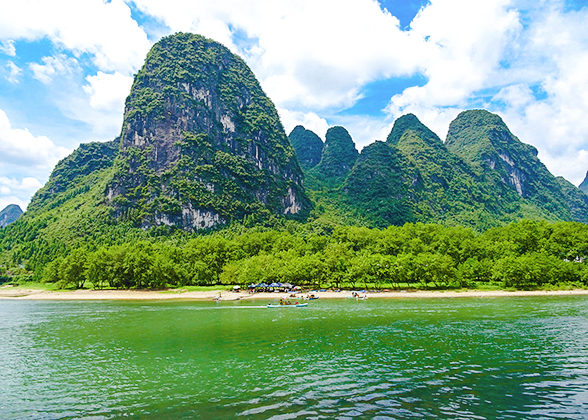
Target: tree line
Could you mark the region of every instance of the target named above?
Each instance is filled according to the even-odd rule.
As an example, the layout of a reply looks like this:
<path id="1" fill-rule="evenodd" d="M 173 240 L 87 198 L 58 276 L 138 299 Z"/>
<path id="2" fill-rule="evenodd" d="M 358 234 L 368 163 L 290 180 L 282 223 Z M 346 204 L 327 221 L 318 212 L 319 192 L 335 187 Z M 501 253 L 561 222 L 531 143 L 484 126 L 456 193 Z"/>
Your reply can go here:
<path id="1" fill-rule="evenodd" d="M 235 284 L 244 286 L 254 283 L 287 282 L 308 287 L 422 288 L 449 288 L 478 287 L 482 284 L 495 284 L 509 288 L 537 288 L 549 285 L 588 286 L 588 225 L 572 222 L 551 223 L 525 220 L 504 227 L 494 228 L 479 234 L 468 228 L 417 223 L 383 229 L 338 226 L 327 234 L 270 230 L 228 234 L 222 232 L 180 241 L 157 242 L 142 240 L 90 250 L 79 248 L 53 260 L 43 269 L 43 282 L 57 283 L 62 288 L 120 288 L 157 289 L 195 285 Z"/>

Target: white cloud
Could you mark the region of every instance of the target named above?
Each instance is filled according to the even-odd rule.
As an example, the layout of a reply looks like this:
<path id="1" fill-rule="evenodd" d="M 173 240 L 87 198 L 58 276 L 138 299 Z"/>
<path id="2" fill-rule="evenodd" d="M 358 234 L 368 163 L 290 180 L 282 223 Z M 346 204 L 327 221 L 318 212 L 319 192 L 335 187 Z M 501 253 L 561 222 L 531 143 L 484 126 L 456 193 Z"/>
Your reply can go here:
<path id="1" fill-rule="evenodd" d="M 26 129 L 13 129 L 6 114 L 0 109 L 0 165 L 4 166 L 9 165 L 13 167 L 20 167 L 24 173 L 32 168 L 45 170 L 52 169 L 58 160 L 69 154 L 69 150 L 63 147 L 56 146 L 51 140 L 44 136 L 36 137 Z"/>
<path id="2" fill-rule="evenodd" d="M 124 99 L 129 92 L 131 76 L 142 64 L 150 44 L 144 29 L 131 18 L 129 3 L 157 21 L 160 29 L 167 25 L 165 32 L 188 31 L 202 34 L 222 43 L 245 59 L 278 109 L 287 133 L 299 123 L 323 137 L 329 125 L 339 124 L 347 127 L 360 148 L 376 139 L 384 140 L 394 119 L 411 111 L 444 140 L 450 122 L 462 110 L 474 107 L 484 107 L 503 116 L 510 128 L 522 141 L 534 144 L 551 170 L 577 183 L 588 168 L 585 152 L 588 148 L 588 71 L 588 33 L 585 29 L 588 10 L 566 11 L 563 0 L 532 2 L 525 0 L 433 0 L 417 14 L 408 31 L 401 31 L 397 18 L 380 8 L 375 0 L 340 1 L 336 0 L 246 0 L 239 2 L 228 0 L 165 0 L 111 0 L 53 0 L 49 2 L 23 0 L 4 4 L 0 16 L 0 51 L 15 56 L 15 41 L 49 39 L 56 47 L 57 55 L 29 65 L 34 77 L 46 84 L 54 101 L 65 116 L 90 124 L 89 135 L 96 140 L 111 139 L 120 130 Z M 428 80 L 424 87 L 413 86 L 392 97 L 384 118 L 342 115 L 337 113 L 356 102 L 366 84 L 382 79 L 418 75 Z M 89 58 L 95 66 L 89 74 L 86 65 Z M 15 69 L 13 82 L 23 75 Z M 22 130 L 41 144 L 42 139 Z M 8 129 L 12 136 L 19 130 Z"/>
<path id="3" fill-rule="evenodd" d="M 41 182 L 35 178 L 31 177 L 26 177 L 20 180 L 3 176 L 0 176 L 0 211 L 10 204 L 18 204 L 23 211 L 27 209 L 26 208 L 30 199 L 38 189 L 42 187 Z"/>
<path id="4" fill-rule="evenodd" d="M 565 12 L 562 3 L 556 3 L 551 7 L 534 9 L 529 12 L 532 18 L 528 29 L 521 41 L 523 48 L 513 64 L 515 73 L 523 75 L 526 68 L 533 68 L 533 77 L 522 83 L 514 84 L 503 89 L 493 98 L 503 102 L 505 106 L 500 111 L 512 131 L 524 142 L 531 143 L 539 149 L 539 156 L 549 169 L 556 175 L 561 175 L 576 185 L 582 181 L 588 168 L 588 118 L 588 99 L 585 94 L 588 90 L 588 74 L 585 70 L 588 66 L 588 35 L 585 30 L 585 23 L 588 19 L 588 9 Z M 539 91 L 536 97 L 531 88 Z"/>
<path id="5" fill-rule="evenodd" d="M 555 175 L 562 175 L 577 185 L 582 180 L 588 168 L 585 152 L 588 148 L 588 98 L 585 94 L 588 90 L 588 37 L 584 24 L 588 19 L 588 9 L 567 12 L 563 1 L 533 3 L 518 1 L 473 2 L 465 0 L 433 0 L 430 5 L 421 10 L 411 24 L 411 35 L 423 37 L 430 51 L 422 65 L 422 71 L 429 81 L 423 87 L 413 86 L 392 97 L 386 111 L 395 118 L 411 111 L 444 140 L 450 121 L 462 110 L 482 107 L 501 115 L 511 130 L 521 141 L 532 144 L 539 149 L 541 159 Z"/>
<path id="6" fill-rule="evenodd" d="M 12 57 L 16 56 L 16 49 L 14 44 L 15 44 L 14 40 L 8 40 L 0 42 L 0 52 Z"/>
<path id="7" fill-rule="evenodd" d="M 37 102 L 33 109 L 49 108 L 54 105 L 65 118 L 57 118 L 56 125 L 71 124 L 67 119 L 76 120 L 71 129 L 66 129 L 59 137 L 61 144 L 73 149 L 81 141 L 97 141 L 112 140 L 120 131 L 124 106 L 124 99 L 128 94 L 132 75 L 140 68 L 151 45 L 146 33 L 131 16 L 131 10 L 123 0 L 54 0 L 48 1 L 20 0 L 16 2 L 3 2 L 0 15 L 0 39 L 5 51 L 12 53 L 15 42 L 33 42 L 48 39 L 52 44 L 53 56 L 45 57 L 39 63 L 27 63 L 27 68 L 33 77 L 46 85 L 36 98 L 46 98 L 47 103 Z M 89 124 L 85 130 L 81 130 L 79 122 Z M 35 124 L 35 115 L 31 114 L 30 127 Z M 43 49 L 44 54 L 49 55 L 49 49 Z M 27 83 L 20 83 L 24 90 Z M 27 72 L 23 72 L 26 82 Z"/>
<path id="8" fill-rule="evenodd" d="M 36 178 L 30 177 L 23 178 L 22 180 L 0 176 L 0 210 L 11 204 L 18 204 L 22 210 L 25 211 L 29 201 L 34 194 L 43 185 Z"/>
<path id="9" fill-rule="evenodd" d="M 117 93 L 108 89 L 113 86 L 108 82 L 91 85 L 79 86 L 75 80 L 68 80 L 53 89 L 54 95 L 53 100 L 63 115 L 67 118 L 87 124 L 88 128 L 80 137 L 72 138 L 67 147 L 75 148 L 80 142 L 105 141 L 114 139 L 120 132 L 123 120 L 124 104 L 124 98 L 129 92 L 128 88 Z"/>
<path id="10" fill-rule="evenodd" d="M 32 194 L 42 187 L 42 185 L 37 179 L 32 177 L 28 177 L 24 178 L 20 181 L 16 179 L 0 176 L 0 191 L 3 195 L 7 195 L 16 192 L 24 192 Z"/>
<path id="11" fill-rule="evenodd" d="M 7 64 L 8 74 L 6 78 L 10 83 L 14 84 L 18 84 L 20 81 L 20 76 L 23 70 L 11 61 L 10 60 Z"/>
<path id="12" fill-rule="evenodd" d="M 150 45 L 146 34 L 132 18 L 130 8 L 121 0 L 114 0 L 107 2 L 100 0 L 56 0 L 48 1 L 20 0 L 11 2 L 4 2 L 0 16 L 0 39 L 9 40 L 38 40 L 46 37 L 58 46 L 72 51 L 77 54 L 90 54 L 95 65 L 102 71 L 117 71 L 131 75 L 142 63 Z"/>
<path id="13" fill-rule="evenodd" d="M 319 117 L 315 112 L 306 112 L 292 111 L 285 109 L 278 109 L 279 114 L 286 133 L 289 134 L 297 125 L 301 125 L 305 128 L 312 131 L 320 137 L 324 142 L 326 131 L 328 130 L 329 126 L 328 122 L 323 118 Z"/>
<path id="14" fill-rule="evenodd" d="M 411 74 L 421 58 L 422 48 L 414 48 L 420 41 L 401 31 L 398 20 L 388 13 L 382 12 L 377 2 L 370 0 L 357 0 L 353 2 L 341 2 L 337 0 L 285 0 L 278 2 L 270 0 L 234 2 L 226 0 L 212 2 L 199 0 L 188 3 L 178 0 L 169 0 L 164 3 L 154 0 L 136 0 L 135 4 L 144 12 L 162 20 L 173 31 L 193 31 L 213 38 L 243 55 L 258 77 L 267 93 L 279 107 L 295 110 L 312 107 L 314 111 L 327 108 L 348 106 L 356 100 L 360 89 L 364 84 L 382 77 Z M 244 39 L 245 47 L 234 46 Z"/>
<path id="15" fill-rule="evenodd" d="M 98 71 L 96 75 L 90 75 L 83 78 L 83 69 L 76 59 L 61 54 L 54 57 L 42 57 L 43 64 L 31 63 L 30 67 L 33 72 L 34 77 L 46 85 L 51 100 L 65 117 L 88 124 L 89 128 L 83 133 L 83 137 L 77 137 L 70 143 L 66 144 L 70 147 L 75 147 L 76 143 L 83 142 L 112 140 L 120 131 L 123 118 L 125 97 L 129 94 L 133 78 L 118 72 L 112 73 L 106 73 Z M 82 79 L 86 84 L 80 85 Z"/>
<path id="16" fill-rule="evenodd" d="M 21 210 L 25 211 L 27 207 L 30 200 L 30 198 L 29 198 L 25 201 L 20 198 L 16 196 L 6 196 L 0 195 L 0 210 L 4 209 L 6 207 L 11 204 L 18 204 L 21 209 Z"/>
<path id="17" fill-rule="evenodd" d="M 413 86 L 392 97 L 387 111 L 396 117 L 403 115 L 408 107 L 424 108 L 465 106 L 467 102 L 476 91 L 493 86 L 500 71 L 500 65 L 507 47 L 515 42 L 518 34 L 522 29 L 518 13 L 510 8 L 510 1 L 502 0 L 490 2 L 474 2 L 470 0 L 433 0 L 430 5 L 421 10 L 411 24 L 411 35 L 426 41 L 423 47 L 425 59 L 419 64 L 428 81 L 424 86 Z"/>
<path id="18" fill-rule="evenodd" d="M 124 102 L 130 91 L 133 81 L 133 77 L 124 75 L 118 72 L 111 74 L 104 73 L 99 71 L 96 76 L 90 76 L 86 77 L 88 84 L 83 87 L 84 91 L 90 96 L 90 103 L 91 107 L 100 110 L 111 110 L 121 114 L 124 109 Z"/>
<path id="19" fill-rule="evenodd" d="M 524 110 L 524 108 L 535 101 L 535 98 L 532 91 L 528 85 L 524 84 L 514 84 L 502 88 L 492 99 L 493 102 L 501 101 L 508 105 L 511 109 L 519 111 Z"/>
<path id="20" fill-rule="evenodd" d="M 58 54 L 60 55 L 49 57 L 43 57 L 42 60 L 44 64 L 32 63 L 29 66 L 33 73 L 35 78 L 45 84 L 51 83 L 56 77 L 61 78 L 65 78 L 74 73 L 82 70 L 75 58 L 68 57 L 63 54 Z"/>

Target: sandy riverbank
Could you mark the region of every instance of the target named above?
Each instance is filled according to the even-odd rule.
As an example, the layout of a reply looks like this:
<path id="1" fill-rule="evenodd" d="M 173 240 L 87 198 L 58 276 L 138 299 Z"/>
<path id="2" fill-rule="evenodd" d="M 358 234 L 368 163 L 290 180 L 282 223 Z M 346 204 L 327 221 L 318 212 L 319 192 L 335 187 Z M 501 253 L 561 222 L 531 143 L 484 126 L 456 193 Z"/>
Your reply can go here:
<path id="1" fill-rule="evenodd" d="M 219 296 L 219 291 L 163 291 L 123 290 L 86 290 L 64 291 L 49 291 L 29 289 L 18 287 L 5 286 L 0 288 L 0 299 L 31 300 L 158 300 L 181 299 L 211 300 Z M 518 296 L 551 296 L 588 295 L 588 290 L 574 290 L 544 291 L 508 291 L 496 290 L 492 291 L 476 290 L 446 291 L 404 291 L 382 292 L 371 292 L 367 294 L 369 298 L 445 298 L 468 297 L 495 297 Z M 261 293 L 249 294 L 245 292 L 238 293 L 222 291 L 220 300 L 227 301 L 252 299 L 277 300 L 283 297 L 288 297 L 290 293 Z M 350 291 L 332 292 L 328 291 L 315 293 L 320 299 L 330 299 L 345 298 L 352 295 Z M 297 299 L 301 300 L 304 293 Z"/>

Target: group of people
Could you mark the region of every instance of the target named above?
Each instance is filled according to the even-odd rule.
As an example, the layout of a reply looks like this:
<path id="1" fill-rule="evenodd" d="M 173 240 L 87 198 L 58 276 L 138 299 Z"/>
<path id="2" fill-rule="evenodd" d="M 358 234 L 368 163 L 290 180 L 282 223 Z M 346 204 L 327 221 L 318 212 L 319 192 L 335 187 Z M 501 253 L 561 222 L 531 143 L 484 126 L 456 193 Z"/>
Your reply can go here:
<path id="1" fill-rule="evenodd" d="M 290 302 L 291 301 L 284 299 L 286 298 L 281 298 L 280 301 L 280 305 L 298 305 L 299 303 L 298 301 L 294 303 Z"/>

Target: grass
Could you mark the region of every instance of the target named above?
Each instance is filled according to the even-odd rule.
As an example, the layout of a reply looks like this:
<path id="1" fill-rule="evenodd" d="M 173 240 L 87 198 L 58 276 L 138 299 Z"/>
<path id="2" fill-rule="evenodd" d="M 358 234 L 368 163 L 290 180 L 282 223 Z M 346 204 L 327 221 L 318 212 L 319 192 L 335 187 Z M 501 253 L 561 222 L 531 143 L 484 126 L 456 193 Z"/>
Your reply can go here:
<path id="1" fill-rule="evenodd" d="M 409 290 L 413 291 L 422 290 L 455 291 L 457 292 L 470 290 L 491 291 L 511 291 L 522 290 L 513 287 L 509 287 L 496 283 L 477 282 L 467 288 L 455 288 L 449 287 L 440 289 L 428 288 L 423 288 L 421 284 L 416 284 L 402 283 L 395 285 L 383 283 L 375 284 L 371 283 L 365 284 L 340 283 L 339 285 L 341 290 L 360 290 L 364 289 L 374 291 L 374 290 L 381 291 L 385 289 L 392 291 Z M 75 289 L 61 289 L 54 283 L 26 282 L 18 283 L 5 283 L 0 285 L 0 289 L 8 288 L 12 290 L 62 291 L 63 292 L 72 291 Z M 232 291 L 235 285 L 219 284 L 218 285 L 196 286 L 186 286 L 168 289 L 159 291 L 159 293 L 180 293 L 198 291 Z M 542 290 L 549 291 L 583 289 L 588 289 L 588 286 L 581 283 L 569 283 L 547 284 L 531 290 Z M 329 285 L 323 284 L 320 288 L 315 285 L 302 285 L 304 290 L 312 290 L 325 289 L 330 290 L 335 289 L 335 285 Z"/>
<path id="2" fill-rule="evenodd" d="M 55 283 L 50 283 L 28 282 L 24 282 L 20 283 L 4 283 L 0 288 L 9 288 L 12 290 L 26 289 L 27 290 L 51 291 L 59 290 Z"/>
<path id="3" fill-rule="evenodd" d="M 478 282 L 474 285 L 473 285 L 472 289 L 485 291 L 485 290 L 489 291 L 498 290 L 502 290 L 506 289 L 502 285 L 494 283 L 486 283 Z"/>
<path id="4" fill-rule="evenodd" d="M 175 288 L 170 289 L 162 292 L 163 293 L 175 293 L 182 292 L 205 291 L 233 291 L 233 285 L 226 285 L 218 284 L 220 285 L 200 286 L 187 286 Z"/>
<path id="5" fill-rule="evenodd" d="M 566 290 L 583 289 L 587 289 L 587 286 L 581 283 L 577 282 L 571 282 L 569 283 L 548 284 L 544 285 L 539 289 L 542 290 L 550 291 L 559 290 Z"/>

